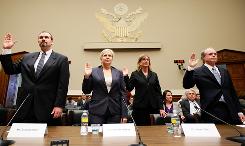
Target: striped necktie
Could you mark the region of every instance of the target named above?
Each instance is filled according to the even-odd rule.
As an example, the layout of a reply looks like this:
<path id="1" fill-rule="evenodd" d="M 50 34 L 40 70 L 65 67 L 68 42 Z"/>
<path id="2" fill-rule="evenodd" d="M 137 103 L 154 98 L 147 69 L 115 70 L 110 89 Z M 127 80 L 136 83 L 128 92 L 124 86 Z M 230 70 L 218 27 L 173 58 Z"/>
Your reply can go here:
<path id="1" fill-rule="evenodd" d="M 36 77 L 38 77 L 44 65 L 44 61 L 46 53 L 43 52 L 41 56 L 41 58 L 38 63 L 36 71 Z"/>
<path id="2" fill-rule="evenodd" d="M 219 73 L 218 72 L 216 68 L 212 68 L 212 72 L 219 84 L 221 84 L 221 78 Z"/>

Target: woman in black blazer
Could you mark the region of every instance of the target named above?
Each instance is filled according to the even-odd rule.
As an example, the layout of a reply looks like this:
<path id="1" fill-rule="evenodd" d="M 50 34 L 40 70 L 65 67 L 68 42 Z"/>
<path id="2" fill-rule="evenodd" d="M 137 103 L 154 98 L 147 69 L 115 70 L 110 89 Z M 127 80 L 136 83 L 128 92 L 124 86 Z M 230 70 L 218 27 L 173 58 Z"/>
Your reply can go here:
<path id="1" fill-rule="evenodd" d="M 117 69 L 111 66 L 112 60 L 113 60 L 114 52 L 109 49 L 105 49 L 100 53 L 101 66 L 93 68 L 88 64 L 85 65 L 85 73 L 82 86 L 82 91 L 86 94 L 90 94 L 92 91 L 92 96 L 89 105 L 89 120 L 91 124 L 97 124 L 114 123 L 127 122 L 127 108 L 125 103 L 124 105 L 123 97 L 126 101 L 126 91 L 123 77 L 123 73 Z"/>
<path id="2" fill-rule="evenodd" d="M 149 125 L 151 124 L 150 119 L 150 114 L 158 114 L 160 113 L 162 117 L 164 114 L 161 89 L 158 78 L 157 74 L 151 70 L 150 65 L 151 65 L 149 56 L 143 54 L 139 57 L 137 65 L 138 67 L 136 71 L 132 72 L 130 78 L 129 78 L 128 74 L 128 70 L 127 68 L 123 68 L 124 80 L 126 84 L 126 88 L 129 92 L 133 90 L 135 87 L 135 93 L 133 103 L 133 110 L 132 114 L 134 118 L 137 125 Z"/>

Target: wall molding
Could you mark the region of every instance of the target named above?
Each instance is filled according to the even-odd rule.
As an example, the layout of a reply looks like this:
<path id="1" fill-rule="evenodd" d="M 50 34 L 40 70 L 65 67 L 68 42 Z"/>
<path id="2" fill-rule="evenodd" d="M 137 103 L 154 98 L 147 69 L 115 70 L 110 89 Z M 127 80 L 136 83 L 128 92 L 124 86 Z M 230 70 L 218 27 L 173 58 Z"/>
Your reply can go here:
<path id="1" fill-rule="evenodd" d="M 93 50 L 100 50 L 108 48 L 109 49 L 126 49 L 149 49 L 158 50 L 162 49 L 162 44 L 159 42 L 86 42 L 88 43 L 84 43 L 83 49 L 86 51 Z"/>

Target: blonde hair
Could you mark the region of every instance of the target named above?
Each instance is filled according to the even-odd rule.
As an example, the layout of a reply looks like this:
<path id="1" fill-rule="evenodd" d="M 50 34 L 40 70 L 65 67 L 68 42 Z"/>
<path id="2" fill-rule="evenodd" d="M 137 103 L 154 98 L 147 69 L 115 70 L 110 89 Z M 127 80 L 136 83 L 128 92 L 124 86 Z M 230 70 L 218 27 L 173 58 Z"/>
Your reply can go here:
<path id="1" fill-rule="evenodd" d="M 138 71 L 141 70 L 140 63 L 146 56 L 149 60 L 149 67 L 148 68 L 150 72 L 151 70 L 151 66 L 150 57 L 149 56 L 145 54 L 141 54 L 138 59 L 137 65 L 137 69 Z"/>
<path id="2" fill-rule="evenodd" d="M 112 55 L 112 59 L 114 57 L 114 53 L 113 50 L 109 49 L 105 49 L 101 51 L 100 55 L 100 59 L 101 59 L 103 55 L 107 52 L 108 52 Z"/>

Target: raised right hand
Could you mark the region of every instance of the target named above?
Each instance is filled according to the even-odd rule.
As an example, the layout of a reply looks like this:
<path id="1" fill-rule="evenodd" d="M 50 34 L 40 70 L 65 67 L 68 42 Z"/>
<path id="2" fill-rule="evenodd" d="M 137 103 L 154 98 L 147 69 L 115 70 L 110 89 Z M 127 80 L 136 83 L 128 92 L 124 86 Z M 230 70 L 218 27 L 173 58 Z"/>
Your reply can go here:
<path id="1" fill-rule="evenodd" d="M 196 66 L 199 60 L 200 59 L 196 59 L 196 57 L 195 53 L 192 53 L 192 54 L 189 60 L 189 66 L 193 68 Z"/>
<path id="2" fill-rule="evenodd" d="M 13 40 L 13 36 L 9 33 L 7 33 L 4 37 L 3 45 L 3 49 L 10 49 L 14 46 L 15 42 Z"/>
<path id="3" fill-rule="evenodd" d="M 89 77 L 91 75 L 92 71 L 92 66 L 90 64 L 86 63 L 85 66 L 85 70 L 84 68 L 85 72 L 85 77 Z"/>
<path id="4" fill-rule="evenodd" d="M 123 72 L 123 76 L 127 76 L 128 74 L 128 69 L 125 67 L 123 67 L 122 72 Z"/>

